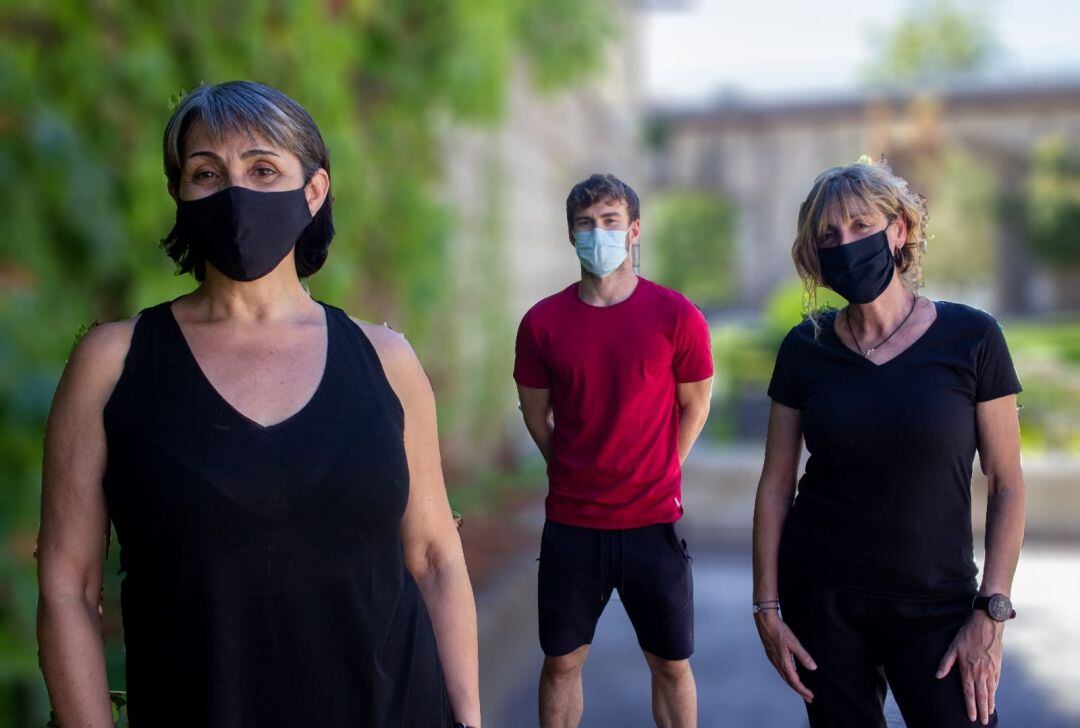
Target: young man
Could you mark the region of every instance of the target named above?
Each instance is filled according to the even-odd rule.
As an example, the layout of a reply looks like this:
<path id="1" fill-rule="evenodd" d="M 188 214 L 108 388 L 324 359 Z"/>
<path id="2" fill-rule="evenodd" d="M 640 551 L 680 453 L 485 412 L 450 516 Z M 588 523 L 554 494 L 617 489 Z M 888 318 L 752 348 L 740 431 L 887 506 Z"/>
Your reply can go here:
<path id="1" fill-rule="evenodd" d="M 572 188 L 566 204 L 570 239 L 581 262 L 581 280 L 536 304 L 525 315 L 518 331 L 514 374 L 526 426 L 548 464 L 549 488 L 539 570 L 539 633 L 545 659 L 540 682 L 540 721 L 543 728 L 577 726 L 583 711 L 581 673 L 597 622 L 614 589 L 618 589 L 652 674 L 653 715 L 658 726 L 696 725 L 696 689 L 688 659 L 693 651 L 693 607 L 690 557 L 673 524 L 681 517 L 681 466 L 708 415 L 713 370 L 708 329 L 702 314 L 685 296 L 635 275 L 629 253 L 640 237 L 640 205 L 635 191 L 612 175 L 595 174 Z"/>

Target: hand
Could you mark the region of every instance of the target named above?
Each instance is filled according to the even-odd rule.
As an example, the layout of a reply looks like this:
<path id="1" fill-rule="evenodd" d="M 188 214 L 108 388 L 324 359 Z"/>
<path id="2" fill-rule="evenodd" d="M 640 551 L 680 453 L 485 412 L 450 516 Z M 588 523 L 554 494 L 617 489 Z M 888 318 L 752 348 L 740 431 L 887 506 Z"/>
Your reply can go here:
<path id="1" fill-rule="evenodd" d="M 979 720 L 985 726 L 995 710 L 995 694 L 1000 678 L 1002 643 L 1004 624 L 993 620 L 984 610 L 976 610 L 958 633 L 940 663 L 936 676 L 940 680 L 948 675 L 955 663 L 960 673 L 969 721 Z"/>
<path id="2" fill-rule="evenodd" d="M 813 694 L 801 681 L 796 669 L 796 658 L 807 670 L 817 670 L 816 664 L 787 625 L 781 620 L 777 611 L 767 610 L 754 615 L 759 635 L 769 659 L 784 681 L 808 703 L 813 701 Z"/>

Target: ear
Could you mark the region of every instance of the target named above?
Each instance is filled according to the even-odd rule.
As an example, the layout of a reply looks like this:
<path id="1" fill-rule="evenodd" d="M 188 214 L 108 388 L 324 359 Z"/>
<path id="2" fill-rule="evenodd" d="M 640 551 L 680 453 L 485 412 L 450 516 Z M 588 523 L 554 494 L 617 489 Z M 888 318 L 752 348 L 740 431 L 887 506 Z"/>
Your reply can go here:
<path id="1" fill-rule="evenodd" d="M 633 221 L 628 229 L 628 236 L 629 245 L 634 245 L 639 244 L 641 225 L 640 217 L 637 220 Z"/>
<path id="2" fill-rule="evenodd" d="M 320 210 L 324 203 L 329 191 L 330 182 L 328 174 L 323 168 L 319 168 L 312 176 L 305 187 L 305 196 L 312 218 Z"/>
<path id="3" fill-rule="evenodd" d="M 170 196 L 175 202 L 179 202 L 178 191 L 178 187 L 174 182 L 170 181 L 167 185 L 167 189 Z"/>
<path id="4" fill-rule="evenodd" d="M 908 230 L 906 219 L 903 215 L 897 215 L 893 222 L 895 233 L 895 237 L 890 241 L 893 254 L 895 255 L 897 251 L 901 249 L 907 242 Z"/>

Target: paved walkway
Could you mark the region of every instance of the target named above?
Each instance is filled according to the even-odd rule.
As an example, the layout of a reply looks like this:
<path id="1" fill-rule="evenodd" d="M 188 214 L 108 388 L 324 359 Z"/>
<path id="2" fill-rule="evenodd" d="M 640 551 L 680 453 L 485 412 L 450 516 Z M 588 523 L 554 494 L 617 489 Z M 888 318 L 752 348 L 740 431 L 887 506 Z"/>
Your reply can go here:
<path id="1" fill-rule="evenodd" d="M 692 662 L 698 681 L 701 728 L 777 728 L 807 726 L 801 701 L 777 676 L 763 654 L 749 611 L 751 584 L 749 548 L 754 492 L 761 465 L 761 449 L 715 449 L 698 445 L 684 468 L 683 492 L 688 514 L 681 524 L 695 558 L 696 654 Z M 1028 493 L 1028 541 L 1014 583 L 1013 597 L 1020 617 L 1006 628 L 1003 677 L 998 696 L 1001 725 L 1029 728 L 1080 728 L 1080 491 L 1075 486 L 1080 473 L 1080 459 L 1042 458 L 1024 461 Z M 536 552 L 522 554 L 505 568 L 502 581 L 480 596 L 481 693 L 486 725 L 496 728 L 520 728 L 537 725 L 536 683 L 542 658 L 536 639 Z M 651 725 L 649 675 L 622 605 L 613 599 L 599 625 L 585 670 L 586 705 L 583 728 L 628 728 Z M 514 515 L 514 527 L 535 534 L 537 549 L 543 520 L 542 504 Z M 980 531 L 986 487 L 977 471 L 972 495 L 976 532 Z M 886 706 L 891 727 L 904 725 L 893 703 Z"/>
<path id="2" fill-rule="evenodd" d="M 747 606 L 751 602 L 749 554 L 728 550 L 695 552 L 696 654 L 692 660 L 699 688 L 700 724 L 703 728 L 775 728 L 807 726 L 801 700 L 783 684 L 763 654 Z M 1063 728 L 1080 725 L 1080 622 L 1075 617 L 1080 591 L 1080 552 L 1031 547 L 1025 552 L 1016 583 L 1016 605 L 1021 617 L 1007 628 L 1004 673 L 998 696 L 1002 725 L 1030 728 Z M 613 599 L 601 620 L 585 671 L 586 710 L 581 725 L 585 728 L 651 726 L 649 676 L 622 605 Z M 535 566 L 529 575 L 524 561 L 516 579 L 513 614 L 517 627 L 508 635 L 483 635 L 482 655 L 499 654 L 499 678 L 484 686 L 485 722 L 494 728 L 536 726 L 536 683 L 541 657 L 535 638 Z M 904 725 L 894 705 L 887 706 L 891 727 Z"/>

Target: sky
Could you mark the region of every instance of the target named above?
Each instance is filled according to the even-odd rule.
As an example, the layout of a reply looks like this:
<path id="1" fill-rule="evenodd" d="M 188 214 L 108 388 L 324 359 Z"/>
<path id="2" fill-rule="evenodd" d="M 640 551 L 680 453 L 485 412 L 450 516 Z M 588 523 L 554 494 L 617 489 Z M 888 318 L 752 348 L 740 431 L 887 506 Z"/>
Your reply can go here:
<path id="1" fill-rule="evenodd" d="M 652 100 L 660 102 L 694 102 L 733 92 L 760 97 L 849 90 L 857 86 L 860 71 L 875 54 L 875 45 L 910 8 L 925 4 L 925 0 L 750 0 L 669 0 L 669 4 L 682 9 L 653 9 L 640 14 L 645 89 Z M 1003 52 L 993 61 L 996 74 L 1007 76 L 1070 76 L 1080 79 L 1080 3 L 1076 0 L 988 0 L 976 4 L 986 8 Z"/>

